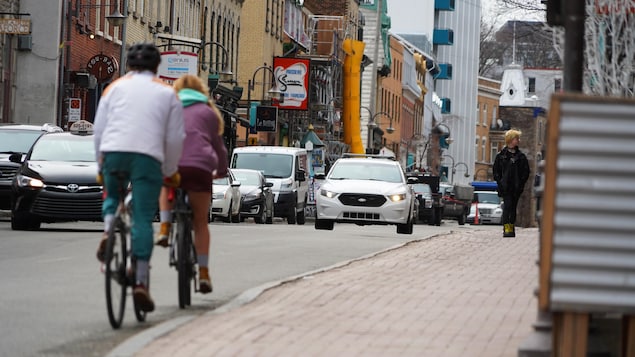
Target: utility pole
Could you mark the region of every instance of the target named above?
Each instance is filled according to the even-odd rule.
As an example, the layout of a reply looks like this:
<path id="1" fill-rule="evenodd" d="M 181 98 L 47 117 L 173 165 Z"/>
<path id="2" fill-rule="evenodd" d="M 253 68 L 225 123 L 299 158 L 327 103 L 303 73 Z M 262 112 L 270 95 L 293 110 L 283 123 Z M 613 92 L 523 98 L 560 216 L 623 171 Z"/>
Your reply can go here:
<path id="1" fill-rule="evenodd" d="M 377 66 L 379 58 L 379 50 L 381 34 L 381 24 L 383 4 L 383 0 L 376 0 L 376 26 L 373 57 L 373 62 L 371 68 L 371 88 L 369 108 L 370 110 L 367 128 L 368 132 L 367 139 L 367 149 L 373 149 L 372 141 L 373 142 L 374 115 L 376 111 L 377 81 Z"/>

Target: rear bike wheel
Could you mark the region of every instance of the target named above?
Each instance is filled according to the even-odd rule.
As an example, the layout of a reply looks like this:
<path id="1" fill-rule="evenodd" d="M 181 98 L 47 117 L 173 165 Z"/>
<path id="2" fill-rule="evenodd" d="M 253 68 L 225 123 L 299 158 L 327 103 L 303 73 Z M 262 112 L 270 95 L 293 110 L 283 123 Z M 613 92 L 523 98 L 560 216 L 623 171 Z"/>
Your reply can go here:
<path id="1" fill-rule="evenodd" d="M 124 316 L 126 297 L 126 291 L 129 284 L 127 273 L 127 238 L 128 230 L 118 214 L 114 219 L 110 228 L 107 243 L 105 261 L 105 283 L 106 301 L 109 321 L 112 327 L 116 329 L 120 327 Z"/>
<path id="2" fill-rule="evenodd" d="M 193 276 L 193 267 L 191 257 L 192 238 L 191 231 L 191 227 L 188 218 L 184 217 L 178 221 L 176 242 L 177 246 L 177 263 L 176 265 L 178 273 L 178 285 L 179 307 L 182 309 L 191 304 L 191 284 Z"/>

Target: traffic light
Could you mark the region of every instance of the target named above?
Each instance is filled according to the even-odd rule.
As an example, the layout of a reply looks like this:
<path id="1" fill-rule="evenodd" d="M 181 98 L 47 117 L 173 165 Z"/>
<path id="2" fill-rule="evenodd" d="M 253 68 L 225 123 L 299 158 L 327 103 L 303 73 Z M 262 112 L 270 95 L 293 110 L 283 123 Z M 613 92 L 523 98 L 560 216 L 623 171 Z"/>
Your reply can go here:
<path id="1" fill-rule="evenodd" d="M 449 148 L 449 144 L 451 144 L 448 142 L 449 134 L 441 134 L 439 138 L 439 144 L 440 148 L 445 149 Z"/>

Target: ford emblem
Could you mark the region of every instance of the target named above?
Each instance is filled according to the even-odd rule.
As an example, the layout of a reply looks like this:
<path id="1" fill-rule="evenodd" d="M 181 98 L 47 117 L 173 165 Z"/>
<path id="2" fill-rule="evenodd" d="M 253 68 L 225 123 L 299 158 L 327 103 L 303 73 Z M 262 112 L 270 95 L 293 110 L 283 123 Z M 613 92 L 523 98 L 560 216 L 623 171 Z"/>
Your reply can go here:
<path id="1" fill-rule="evenodd" d="M 363 203 L 364 203 L 368 200 L 366 198 L 360 197 L 359 199 L 358 197 L 358 202 Z"/>
<path id="2" fill-rule="evenodd" d="M 68 185 L 67 186 L 67 190 L 72 193 L 74 193 L 78 191 L 79 189 L 79 185 L 77 184 L 70 184 Z"/>

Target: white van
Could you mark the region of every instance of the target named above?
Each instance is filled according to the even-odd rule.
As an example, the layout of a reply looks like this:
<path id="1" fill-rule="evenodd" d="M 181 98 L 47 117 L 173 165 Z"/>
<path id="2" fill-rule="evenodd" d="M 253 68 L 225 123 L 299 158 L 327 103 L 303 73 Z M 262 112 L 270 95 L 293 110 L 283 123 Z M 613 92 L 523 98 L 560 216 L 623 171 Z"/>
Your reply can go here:
<path id="1" fill-rule="evenodd" d="M 301 148 L 273 146 L 248 146 L 234 148 L 230 164 L 230 168 L 247 169 L 255 169 L 263 172 L 268 182 L 273 183 L 274 201 L 274 216 L 285 218 L 289 224 L 305 224 L 305 210 L 308 192 L 307 167 L 307 151 Z"/>

